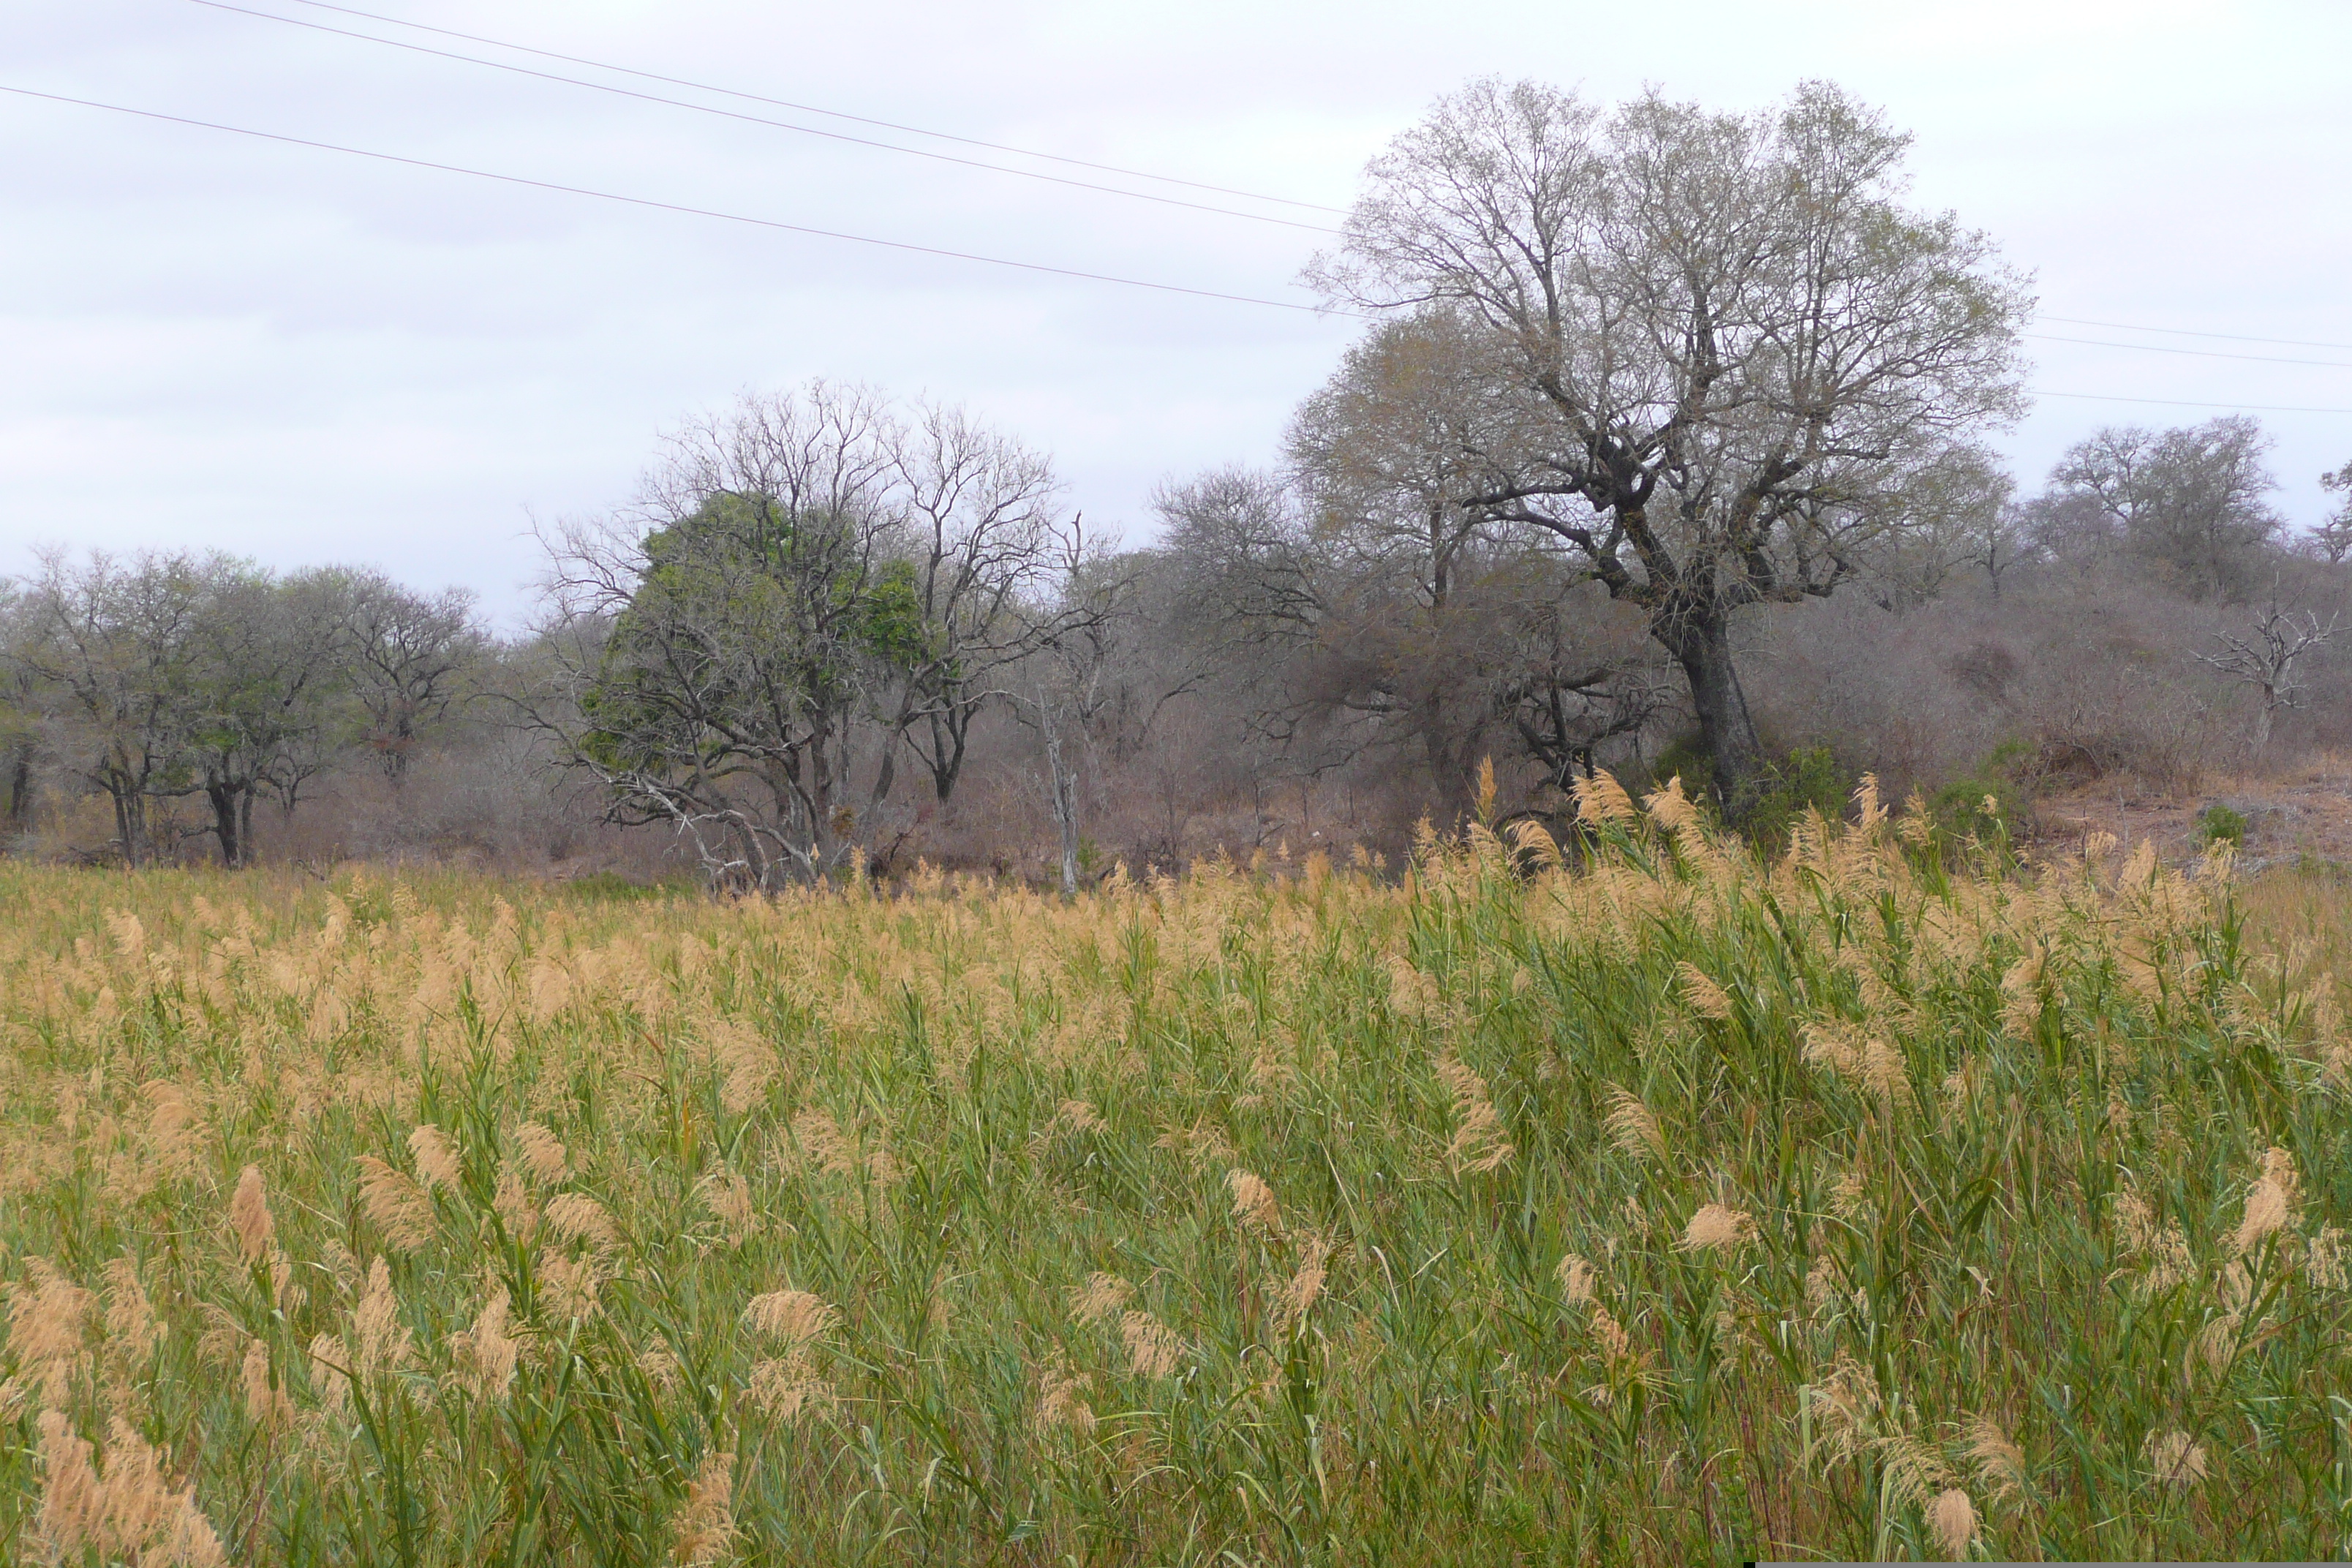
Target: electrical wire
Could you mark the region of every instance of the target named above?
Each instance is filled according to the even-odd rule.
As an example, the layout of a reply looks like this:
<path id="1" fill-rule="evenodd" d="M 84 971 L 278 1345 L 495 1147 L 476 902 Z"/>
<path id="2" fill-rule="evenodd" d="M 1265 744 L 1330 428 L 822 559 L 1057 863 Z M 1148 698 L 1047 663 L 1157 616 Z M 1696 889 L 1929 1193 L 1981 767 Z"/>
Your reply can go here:
<path id="1" fill-rule="evenodd" d="M 1335 235 L 1341 232 L 1330 226 L 1136 191 L 1029 170 L 1017 169 L 933 151 L 908 147 L 621 87 L 550 72 L 269 13 L 218 0 L 189 0 L 208 8 L 503 71 L 765 127 L 1004 174 L 1246 220 Z"/>
<path id="2" fill-rule="evenodd" d="M 1063 156 L 761 95 L 683 78 L 667 76 L 474 34 L 427 25 L 321 0 L 290 0 L 295 4 L 402 27 L 638 78 L 845 121 L 1028 157 L 1216 193 L 1343 216 L 1346 208 L 1180 178 L 1139 170 Z M 2038 313 L 2037 320 L 2068 325 L 2286 346 L 2352 351 L 2352 342 L 2289 339 L 2141 325 Z M 2132 348 L 2144 345 L 2104 344 L 2111 347 Z M 371 39 L 400 47 L 394 40 Z M 218 4 L 218 0 L 196 0 L 203 4 Z M 292 18 L 270 17 L 298 25 Z M 221 6 L 226 10 L 243 7 Z M 2052 340 L 2085 342 L 2089 340 Z M 2318 363 L 2281 361 L 2284 363 Z"/>
<path id="3" fill-rule="evenodd" d="M 2220 409 L 2245 412 L 2352 415 L 2352 407 L 2333 408 L 2288 405 L 2264 405 L 2074 393 L 2036 389 L 2030 389 L 2031 396 L 2156 405 L 2170 406 Z"/>
<path id="4" fill-rule="evenodd" d="M 235 134 L 255 139 L 562 194 L 585 196 L 628 205 L 1020 270 L 1224 301 L 1366 321 L 1380 319 L 1368 314 L 990 256 L 838 231 L 467 167 L 14 86 L 0 83 L 0 93 L 93 109 L 163 122 Z M 2033 396 L 2258 412 L 2352 415 L 2352 408 L 2245 405 L 2032 389 Z M 2211 357 L 2254 358 L 2223 354 Z"/>
<path id="5" fill-rule="evenodd" d="M 1250 199 L 1344 216 L 1346 208 L 1181 178 L 980 140 L 656 73 L 377 14 L 321 0 L 292 0 L 297 4 L 373 21 L 651 80 L 908 133 L 1094 170 Z"/>
<path id="6" fill-rule="evenodd" d="M 290 0 L 315 8 L 548 58 L 864 124 L 1109 173 L 1335 214 L 1346 209 L 1037 152 L 751 93 L 398 18 L 320 0 Z M 989 171 L 1051 181 L 1084 189 L 1148 200 L 1171 199 L 901 147 L 653 95 L 308 22 L 215 0 L 191 0 L 209 7 L 529 76 L 910 155 L 933 157 Z M 2352 350 L 2352 343 L 2276 338 L 2149 326 L 2037 313 L 2037 321 L 2113 330 L 2287 346 Z M 2242 359 L 2253 362 L 2352 368 L 2342 362 L 2314 362 L 2027 333 L 2044 341 L 2125 349 Z M 1286 220 L 1174 200 L 1171 205 L 1227 216 L 1281 224 Z M 1324 225 L 1290 224 L 1317 232 L 1339 233 Z"/>
<path id="7" fill-rule="evenodd" d="M 2170 335 L 2196 337 L 2276 345 L 2342 350 L 2352 350 L 2352 343 L 2305 340 L 2294 340 L 2147 326 L 2039 314 L 2037 320 L 2072 325 Z"/>
<path id="8" fill-rule="evenodd" d="M 678 214 L 713 218 L 771 229 L 1056 276 L 1319 315 L 1352 316 L 1357 314 L 1312 305 L 1080 270 L 849 233 L 488 171 L 2 84 L 0 92 L 308 148 L 342 153 L 388 163 Z"/>
<path id="9" fill-rule="evenodd" d="M 2019 335 L 2034 341 L 2078 344 L 2200 357 L 2210 357 L 2263 363 L 2352 369 L 2352 362 L 2325 362 L 2236 353 L 2227 352 L 2171 347 L 2167 345 L 2125 343 L 2065 336 L 2026 332 Z"/>

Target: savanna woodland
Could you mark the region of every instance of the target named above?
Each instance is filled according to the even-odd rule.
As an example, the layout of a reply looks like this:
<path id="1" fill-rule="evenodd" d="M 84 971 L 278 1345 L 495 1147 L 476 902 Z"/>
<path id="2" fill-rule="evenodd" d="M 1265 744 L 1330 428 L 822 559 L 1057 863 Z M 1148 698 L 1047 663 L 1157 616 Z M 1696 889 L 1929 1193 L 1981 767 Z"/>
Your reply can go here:
<path id="1" fill-rule="evenodd" d="M 2284 517 L 2256 421 L 2091 429 L 2028 494 L 1985 444 L 2020 408 L 2030 284 L 1958 219 L 1906 204 L 1902 134 L 1826 84 L 1752 116 L 1481 81 L 1446 99 L 1381 156 L 1311 284 L 1365 329 L 1290 426 L 1283 465 L 1169 479 L 1149 546 L 1118 548 L 1068 513 L 1049 458 L 968 412 L 837 382 L 746 398 L 677 430 L 625 507 L 547 528 L 543 616 L 522 635 L 370 569 L 273 573 L 227 555 L 50 556 L 9 591 L 0 637 L 10 858 L 0 865 L 0 1558 L 59 1564 L 1661 1563 L 1814 1558 L 2312 1558 L 2352 1551 L 2352 1031 L 2334 991 L 2349 951 L 2351 515 Z"/>

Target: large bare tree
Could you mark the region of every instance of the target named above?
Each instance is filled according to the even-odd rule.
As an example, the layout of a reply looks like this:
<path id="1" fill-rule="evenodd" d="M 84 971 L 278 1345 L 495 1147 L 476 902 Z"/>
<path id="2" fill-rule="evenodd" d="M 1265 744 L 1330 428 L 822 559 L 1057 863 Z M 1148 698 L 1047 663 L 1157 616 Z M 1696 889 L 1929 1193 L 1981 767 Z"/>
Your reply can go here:
<path id="1" fill-rule="evenodd" d="M 1984 237 L 1902 202 L 1906 138 L 1832 86 L 1809 82 L 1775 112 L 1719 114 L 1650 93 L 1611 110 L 1539 84 L 1482 80 L 1446 99 L 1371 164 L 1339 249 L 1314 261 L 1306 277 L 1333 306 L 1388 314 L 1442 308 L 1467 324 L 1492 396 L 1463 442 L 1480 476 L 1467 508 L 1482 520 L 1546 531 L 1612 596 L 1643 610 L 1650 634 L 1680 664 L 1726 805 L 1740 808 L 1763 761 L 1734 660 L 1733 617 L 1745 605 L 1827 595 L 1863 570 L 1865 547 L 1911 522 L 1911 485 L 1958 442 L 2020 408 L 2017 335 L 2031 301 Z"/>
<path id="2" fill-rule="evenodd" d="M 1323 616 L 1318 645 L 1322 700 L 1386 720 L 1416 740 L 1451 805 L 1467 806 L 1475 772 L 1490 751 L 1522 748 L 1562 784 L 1579 765 L 1589 770 L 1601 742 L 1641 730 L 1656 710 L 1656 689 L 1615 607 L 1562 563 L 1546 531 L 1486 518 L 1473 502 L 1487 478 L 1475 452 L 1499 395 L 1482 362 L 1476 329 L 1455 311 L 1436 307 L 1380 324 L 1351 351 L 1329 382 L 1303 404 L 1290 428 L 1288 452 L 1309 510 Z"/>
<path id="3" fill-rule="evenodd" d="M 974 721 L 986 709 L 1015 698 L 1018 669 L 1041 650 L 1081 632 L 1103 613 L 1094 601 L 1067 592 L 1086 552 L 1080 523 L 1058 506 L 1060 488 L 1048 459 L 951 406 L 925 405 L 909 426 L 893 432 L 894 505 L 903 521 L 923 632 L 905 673 L 892 725 L 929 774 L 936 799 L 948 802 L 964 766 Z"/>
<path id="4" fill-rule="evenodd" d="M 282 579 L 246 563 L 217 559 L 206 563 L 202 598 L 185 630 L 190 721 L 184 740 L 189 766 L 213 816 L 213 833 L 223 866 L 238 868 L 251 863 L 255 849 L 251 809 L 264 788 L 275 789 L 289 807 L 304 780 L 328 766 L 335 752 L 336 705 L 348 682 L 341 598 L 332 572 L 311 572 Z"/>

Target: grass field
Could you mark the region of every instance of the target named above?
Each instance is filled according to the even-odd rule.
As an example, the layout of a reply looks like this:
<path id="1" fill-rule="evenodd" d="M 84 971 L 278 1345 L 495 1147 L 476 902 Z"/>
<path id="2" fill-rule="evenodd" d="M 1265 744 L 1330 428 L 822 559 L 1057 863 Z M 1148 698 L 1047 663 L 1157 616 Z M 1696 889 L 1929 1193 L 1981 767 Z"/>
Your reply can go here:
<path id="1" fill-rule="evenodd" d="M 1862 826 L 1811 828 L 1772 867 L 1711 838 L 1676 795 L 1637 809 L 1602 788 L 1585 804 L 1602 837 L 1584 868 L 1528 870 L 1549 843 L 1428 845 L 1405 879 L 1310 861 L 1109 886 L 1072 903 L 965 883 L 742 903 L 610 900 L 459 879 L 0 871 L 0 1260 L 9 1325 L 0 1402 L 0 1560 L 79 1563 L 1685 1563 L 1751 1556 L 2313 1557 L 2352 1547 L 2349 1047 L 2322 971 L 2346 922 L 2338 892 L 2228 892 L 2117 853 L 2021 873 L 1988 855 L 1958 873 L 1865 802 Z"/>

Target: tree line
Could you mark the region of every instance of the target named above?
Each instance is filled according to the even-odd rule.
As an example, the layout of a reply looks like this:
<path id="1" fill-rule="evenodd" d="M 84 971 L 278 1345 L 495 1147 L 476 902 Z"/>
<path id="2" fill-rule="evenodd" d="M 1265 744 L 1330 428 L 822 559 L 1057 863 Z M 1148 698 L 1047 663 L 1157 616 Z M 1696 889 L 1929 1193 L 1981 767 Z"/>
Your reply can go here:
<path id="1" fill-rule="evenodd" d="M 490 647 L 464 591 L 423 595 L 373 570 L 331 568 L 279 575 L 226 554 L 147 553 L 130 560 L 49 554 L 6 604 L 10 820 L 21 826 L 32 809 L 36 767 L 46 763 L 69 785 L 102 795 L 113 812 L 115 854 L 134 868 L 179 848 L 158 838 L 152 809 L 160 802 L 201 799 L 205 827 L 225 866 L 247 865 L 253 852 L 255 801 L 267 797 L 291 816 L 309 785 L 331 769 L 360 761 L 397 784 L 425 734 L 463 700 Z"/>
<path id="2" fill-rule="evenodd" d="M 2163 595 L 2196 625 L 2189 661 L 2255 708 L 2258 750 L 2333 640 L 2352 538 L 2352 462 L 2324 479 L 2344 506 L 2300 536 L 2275 510 L 2260 425 L 2242 416 L 2168 430 L 2104 427 L 2072 447 L 2038 493 L 2021 498 L 1984 443 L 2023 407 L 2019 338 L 2033 301 L 1983 235 L 1903 201 L 1904 136 L 1832 86 L 1806 83 L 1773 111 L 1730 116 L 1649 93 L 1612 108 L 1539 85 L 1481 80 L 1447 98 L 1372 163 L 1338 245 L 1306 273 L 1328 304 L 1371 319 L 1328 381 L 1297 410 L 1277 467 L 1216 469 L 1161 486 L 1155 543 L 1120 552 L 1069 514 L 1047 458 L 963 412 L 828 382 L 744 400 L 671 437 L 631 505 L 548 530 L 545 616 L 527 636 L 490 638 L 463 594 L 424 595 L 361 569 L 274 574 L 226 556 L 49 557 L 7 605 L 12 817 L 24 822 L 40 777 L 105 798 L 125 863 L 165 856 L 151 807 L 186 800 L 225 865 L 251 858 L 258 798 L 289 820 L 320 779 L 372 772 L 396 795 L 419 752 L 457 721 L 528 740 L 536 766 L 584 782 L 607 821 L 648 829 L 715 884 L 760 889 L 938 847 L 939 828 L 1012 793 L 1046 803 L 1066 887 L 1082 875 L 1088 800 L 1136 813 L 1176 796 L 1349 778 L 1410 782 L 1424 810 L 1462 811 L 1483 760 L 1502 763 L 1529 800 L 1599 766 L 1676 765 L 1737 822 L 1775 787 L 1777 750 L 1750 701 L 1763 626 L 1837 596 L 1897 617 L 1968 596 L 2012 609 L 2058 582 Z M 1981 635 L 1944 661 L 1958 689 L 2000 702 L 2007 644 Z"/>

